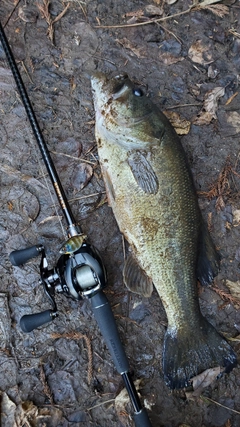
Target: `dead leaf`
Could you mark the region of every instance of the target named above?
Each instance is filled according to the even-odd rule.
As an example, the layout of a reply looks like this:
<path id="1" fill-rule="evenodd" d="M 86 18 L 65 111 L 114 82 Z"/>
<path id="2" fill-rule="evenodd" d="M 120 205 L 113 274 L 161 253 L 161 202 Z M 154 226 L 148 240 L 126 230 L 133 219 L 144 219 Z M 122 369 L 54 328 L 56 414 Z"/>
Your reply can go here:
<path id="1" fill-rule="evenodd" d="M 217 367 L 208 369 L 196 376 L 191 379 L 192 383 L 193 391 L 191 392 L 186 392 L 186 397 L 189 399 L 193 399 L 200 396 L 204 389 L 214 382 L 221 372 L 221 367 L 219 366 Z"/>
<path id="2" fill-rule="evenodd" d="M 139 58 L 144 58 L 146 56 L 143 48 L 139 48 L 132 44 L 127 38 L 122 38 L 124 39 L 116 39 L 116 43 L 117 42 L 125 48 L 128 49 Z"/>
<path id="3" fill-rule="evenodd" d="M 21 210 L 28 218 L 29 222 L 30 222 L 34 221 L 37 217 L 39 213 L 40 209 L 40 206 L 38 200 L 34 194 L 33 194 L 29 191 L 25 190 L 23 195 L 19 198 L 18 202 L 19 204 L 19 210 Z"/>
<path id="4" fill-rule="evenodd" d="M 125 15 L 127 17 L 139 17 L 144 15 L 143 9 L 139 9 L 139 10 L 127 12 Z"/>
<path id="5" fill-rule="evenodd" d="M 164 111 L 164 114 L 168 119 L 174 128 L 178 135 L 186 135 L 189 133 L 191 125 L 191 122 L 180 116 L 177 112 L 169 111 Z"/>
<path id="6" fill-rule="evenodd" d="M 196 2 L 195 0 L 196 7 L 201 7 L 199 8 L 203 7 L 203 8 L 209 5 L 211 5 L 219 2 L 222 0 L 206 0 L 200 1 L 202 0 L 197 0 Z"/>
<path id="7" fill-rule="evenodd" d="M 198 40 L 190 46 L 188 53 L 189 58 L 194 62 L 202 65 L 206 65 L 212 62 L 212 55 L 210 51 L 212 45 L 208 44 L 207 45 L 202 42 L 202 40 Z"/>
<path id="8" fill-rule="evenodd" d="M 210 11 L 217 16 L 221 18 L 222 18 L 228 14 L 229 14 L 229 10 L 228 6 L 220 4 L 218 5 L 213 5 L 205 6 L 204 9 L 206 9 Z"/>
<path id="9" fill-rule="evenodd" d="M 0 314 L 1 312 L 0 321 L 0 347 L 2 350 L 8 348 L 10 344 L 11 340 L 10 336 L 11 336 L 11 320 L 9 309 L 7 293 L 0 293 Z"/>
<path id="10" fill-rule="evenodd" d="M 163 13 L 163 9 L 154 5 L 147 5 L 145 8 L 145 13 L 149 16 L 161 16 Z"/>
<path id="11" fill-rule="evenodd" d="M 232 210 L 233 218 L 233 226 L 235 226 L 235 227 L 240 225 L 240 209 L 234 209 Z"/>
<path id="12" fill-rule="evenodd" d="M 177 2 L 177 0 L 165 0 L 165 4 L 166 3 L 170 5 L 173 4 Z"/>
<path id="13" fill-rule="evenodd" d="M 227 279 L 225 283 L 231 294 L 236 300 L 240 300 L 240 280 L 235 282 L 233 282 Z"/>
<path id="14" fill-rule="evenodd" d="M 229 9 L 227 5 L 218 4 L 214 4 L 220 2 L 220 0 L 204 0 L 195 5 L 194 10 L 206 9 L 210 11 L 216 15 L 222 18 L 223 17 L 227 14 L 229 13 Z"/>
<path id="15" fill-rule="evenodd" d="M 229 113 L 227 117 L 227 122 L 231 124 L 235 129 L 236 134 L 237 133 L 240 133 L 240 114 L 238 112 L 234 111 L 230 113 Z"/>
<path id="16" fill-rule="evenodd" d="M 215 67 L 214 69 L 213 65 L 210 65 L 208 68 L 208 77 L 212 79 L 215 79 L 216 77 L 219 73 L 219 72 Z"/>
<path id="17" fill-rule="evenodd" d="M 93 169 L 90 165 L 85 163 L 81 163 L 76 166 L 72 175 L 71 180 L 71 185 L 78 191 L 85 187 L 88 183 L 92 177 L 93 173 Z"/>
<path id="18" fill-rule="evenodd" d="M 116 397 L 115 400 L 115 404 L 116 412 L 117 412 L 119 416 L 120 414 L 125 412 L 126 410 L 126 404 L 130 402 L 129 395 L 125 387 Z M 142 379 L 139 379 L 133 382 L 137 391 L 139 390 Z"/>
<path id="19" fill-rule="evenodd" d="M 159 58 L 166 66 L 171 65 L 184 60 L 184 58 L 182 57 L 178 57 L 173 55 L 168 52 L 164 52 L 159 54 Z"/>
<path id="20" fill-rule="evenodd" d="M 217 119 L 216 110 L 217 112 L 218 105 L 218 101 L 220 97 L 224 96 L 225 92 L 225 88 L 221 87 L 217 87 L 210 91 L 209 91 L 205 94 L 205 98 L 203 108 L 202 110 L 193 121 L 193 124 L 197 125 L 201 125 L 208 124 L 213 120 L 211 119 Z"/>

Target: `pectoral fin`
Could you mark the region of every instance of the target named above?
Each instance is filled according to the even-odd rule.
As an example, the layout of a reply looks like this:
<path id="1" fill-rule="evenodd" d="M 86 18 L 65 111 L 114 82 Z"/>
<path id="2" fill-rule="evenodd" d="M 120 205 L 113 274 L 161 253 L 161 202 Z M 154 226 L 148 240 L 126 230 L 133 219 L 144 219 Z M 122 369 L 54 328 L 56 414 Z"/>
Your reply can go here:
<path id="1" fill-rule="evenodd" d="M 219 270 L 220 262 L 220 257 L 215 247 L 206 225 L 202 223 L 202 228 L 200 237 L 198 259 L 197 276 L 202 285 L 205 286 L 209 285 L 213 281 L 214 277 L 218 274 Z"/>
<path id="2" fill-rule="evenodd" d="M 133 292 L 141 295 L 145 297 L 150 297 L 152 293 L 153 289 L 153 287 L 152 280 L 148 278 L 144 271 L 141 269 L 133 255 L 130 255 L 127 260 L 125 264 L 123 274 L 124 282 L 128 289 Z"/>
<path id="3" fill-rule="evenodd" d="M 135 179 L 137 183 L 145 193 L 152 194 L 156 194 L 158 190 L 159 182 L 158 184 L 158 179 L 151 165 L 146 158 L 142 153 L 138 151 L 134 151 L 129 155 L 128 159 L 128 163 Z"/>
<path id="4" fill-rule="evenodd" d="M 106 191 L 107 195 L 108 203 L 111 207 L 115 198 L 115 192 L 112 184 L 111 179 L 107 170 L 107 169 L 102 166 L 102 172 L 105 184 Z"/>

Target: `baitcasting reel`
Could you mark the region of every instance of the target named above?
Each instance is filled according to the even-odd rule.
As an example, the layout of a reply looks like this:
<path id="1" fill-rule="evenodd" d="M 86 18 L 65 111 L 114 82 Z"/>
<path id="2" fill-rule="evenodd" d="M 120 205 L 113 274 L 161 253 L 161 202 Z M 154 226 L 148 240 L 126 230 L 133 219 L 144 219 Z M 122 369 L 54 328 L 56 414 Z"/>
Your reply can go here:
<path id="1" fill-rule="evenodd" d="M 38 282 L 43 285 L 44 290 L 52 305 L 52 309 L 47 310 L 42 312 L 29 315 L 25 315 L 21 318 L 20 325 L 24 332 L 29 332 L 38 327 L 54 319 L 58 316 L 57 306 L 55 300 L 55 293 L 62 293 L 79 301 L 84 297 L 91 298 L 102 289 L 106 286 L 106 273 L 100 258 L 96 250 L 86 243 L 83 243 L 81 247 L 76 251 L 70 254 L 65 254 L 61 255 L 55 268 L 49 269 L 44 247 L 43 245 L 34 246 L 21 250 L 13 251 L 10 255 L 10 260 L 13 265 L 18 266 L 27 262 L 28 260 L 41 254 L 40 271 L 41 278 Z"/>

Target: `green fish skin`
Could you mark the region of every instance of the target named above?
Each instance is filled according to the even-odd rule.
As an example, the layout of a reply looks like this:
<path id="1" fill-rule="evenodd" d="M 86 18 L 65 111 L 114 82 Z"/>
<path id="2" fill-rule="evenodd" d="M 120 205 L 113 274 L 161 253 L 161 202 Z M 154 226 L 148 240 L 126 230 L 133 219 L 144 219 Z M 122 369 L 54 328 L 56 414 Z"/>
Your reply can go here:
<path id="1" fill-rule="evenodd" d="M 228 343 L 201 314 L 197 292 L 197 278 L 204 286 L 211 282 L 219 269 L 219 258 L 207 229 L 203 223 L 189 166 L 179 138 L 167 119 L 157 106 L 123 74 L 111 78 L 102 73 L 96 73 L 91 79 L 96 117 L 95 131 L 100 162 L 109 202 L 121 231 L 131 246 L 131 253 L 125 264 L 123 275 L 126 286 L 132 291 L 150 297 L 154 284 L 161 299 L 168 318 L 168 325 L 164 340 L 163 363 L 163 371 L 166 384 L 173 389 L 179 389 L 188 386 L 191 378 L 209 368 L 221 365 L 228 373 L 236 364 L 236 356 Z"/>

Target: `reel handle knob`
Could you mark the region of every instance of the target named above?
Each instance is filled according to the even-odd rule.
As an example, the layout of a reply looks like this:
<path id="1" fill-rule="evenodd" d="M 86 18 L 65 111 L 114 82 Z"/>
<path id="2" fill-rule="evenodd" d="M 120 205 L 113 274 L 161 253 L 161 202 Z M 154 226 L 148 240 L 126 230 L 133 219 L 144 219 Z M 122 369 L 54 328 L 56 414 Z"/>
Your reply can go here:
<path id="1" fill-rule="evenodd" d="M 41 245 L 36 245 L 31 247 L 30 247 L 20 250 L 12 251 L 9 256 L 12 265 L 17 266 L 21 265 L 25 263 L 32 258 L 33 258 L 39 255 L 44 249 L 45 248 Z"/>
<path id="2" fill-rule="evenodd" d="M 33 314 L 28 315 L 24 315 L 20 320 L 20 326 L 23 332 L 30 332 L 35 329 L 51 321 L 57 316 L 56 312 L 50 309 L 45 311 Z"/>

